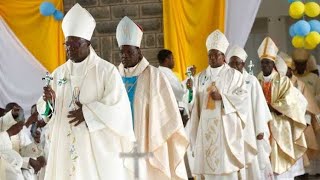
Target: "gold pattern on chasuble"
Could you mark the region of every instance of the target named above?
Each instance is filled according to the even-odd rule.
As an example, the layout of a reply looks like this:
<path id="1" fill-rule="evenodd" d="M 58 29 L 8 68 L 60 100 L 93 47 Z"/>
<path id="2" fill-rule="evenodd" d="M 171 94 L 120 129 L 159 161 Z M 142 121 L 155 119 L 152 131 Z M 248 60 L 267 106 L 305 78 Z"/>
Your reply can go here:
<path id="1" fill-rule="evenodd" d="M 215 102 L 211 97 L 211 92 L 216 91 L 217 91 L 217 86 L 216 88 L 215 82 L 211 82 L 213 83 L 208 87 L 206 91 L 207 91 L 208 95 L 208 101 L 207 99 L 206 109 L 214 110 L 216 106 L 215 107 Z"/>
<path id="2" fill-rule="evenodd" d="M 211 170 L 215 172 L 219 166 L 220 164 L 220 160 L 219 147 L 220 129 L 221 123 L 219 119 L 215 118 L 208 118 L 206 124 L 207 124 L 205 131 L 204 136 L 205 134 L 205 143 L 204 141 L 205 147 L 205 154 L 206 162 L 208 166 Z"/>
<path id="3" fill-rule="evenodd" d="M 291 147 L 290 144 L 292 144 L 292 139 L 290 135 L 292 134 L 291 129 L 288 129 L 292 126 L 288 125 L 283 125 L 285 126 L 282 126 L 280 133 L 280 137 L 284 137 L 282 138 L 281 138 L 283 142 L 283 145 L 287 147 L 285 148 L 289 148 Z M 290 123 L 287 121 L 285 122 L 283 123 Z M 284 118 L 286 117 L 282 117 L 280 118 Z"/>

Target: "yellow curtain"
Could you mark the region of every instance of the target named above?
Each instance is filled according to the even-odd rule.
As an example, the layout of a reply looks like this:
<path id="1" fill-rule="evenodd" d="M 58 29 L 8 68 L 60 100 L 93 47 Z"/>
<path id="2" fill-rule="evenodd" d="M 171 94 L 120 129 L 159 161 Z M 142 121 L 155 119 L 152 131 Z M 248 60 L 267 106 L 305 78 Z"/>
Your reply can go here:
<path id="1" fill-rule="evenodd" d="M 204 70 L 208 65 L 207 51 L 205 44 L 207 36 L 216 29 L 220 29 L 224 33 L 225 0 L 163 0 L 163 11 L 164 45 L 165 47 L 173 52 L 175 60 L 175 66 L 174 71 L 178 72 L 182 77 L 186 77 L 185 75 L 187 66 L 194 65 L 197 67 L 197 72 Z"/>
<path id="2" fill-rule="evenodd" d="M 32 53 L 39 62 L 51 72 L 59 65 L 65 62 L 65 52 L 63 44 L 64 38 L 61 28 L 61 21 L 56 21 L 53 16 L 44 16 L 40 14 L 39 8 L 43 0 L 0 0 L 0 14 L 26 48 Z M 63 0 L 51 0 L 57 9 L 63 12 Z"/>

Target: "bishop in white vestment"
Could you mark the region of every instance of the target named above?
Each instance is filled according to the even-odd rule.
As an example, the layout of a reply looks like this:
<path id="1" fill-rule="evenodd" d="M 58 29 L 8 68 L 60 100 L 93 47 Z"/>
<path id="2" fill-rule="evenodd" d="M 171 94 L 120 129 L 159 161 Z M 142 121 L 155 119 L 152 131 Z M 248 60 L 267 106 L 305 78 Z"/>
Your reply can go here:
<path id="1" fill-rule="evenodd" d="M 209 35 L 206 42 L 208 52 L 209 62 L 208 68 L 195 77 L 195 85 L 196 93 L 195 100 L 191 116 L 191 146 L 194 152 L 195 157 L 194 172 L 196 175 L 204 176 L 206 180 L 219 180 L 224 179 L 237 180 L 239 178 L 239 170 L 245 167 L 244 138 L 244 130 L 247 118 L 247 113 L 248 95 L 245 86 L 242 74 L 234 69 L 225 64 L 225 54 L 229 44 L 224 34 L 217 30 Z"/>
<path id="2" fill-rule="evenodd" d="M 227 58 L 227 62 L 231 67 L 240 71 L 243 75 L 246 86 L 245 86 L 249 96 L 249 102 L 248 106 L 249 111 L 246 126 L 244 131 L 245 141 L 245 147 L 246 167 L 244 173 L 242 173 L 246 175 L 245 179 L 250 180 L 273 180 L 273 173 L 270 162 L 269 158 L 271 151 L 269 140 L 270 133 L 269 132 L 268 123 L 272 118 L 261 87 L 259 81 L 252 75 L 247 72 L 244 67 L 247 58 L 247 54 L 243 48 L 237 46 L 233 46 L 229 51 Z"/>
<path id="3" fill-rule="evenodd" d="M 143 34 L 142 29 L 126 16 L 119 23 L 117 27 L 116 36 L 121 53 L 121 63 L 119 66 L 119 70 L 128 93 L 131 104 L 134 124 L 134 130 L 140 151 L 145 152 L 153 153 L 153 157 L 140 160 L 140 180 L 174 180 L 187 179 L 184 157 L 189 142 L 185 133 L 175 96 L 166 77 L 160 72 L 158 68 L 151 66 L 141 53 L 140 46 Z"/>
<path id="4" fill-rule="evenodd" d="M 19 153 L 14 150 L 13 149 L 12 143 L 10 137 L 14 134 L 10 135 L 9 134 L 9 129 L 8 131 L 4 131 L 0 130 L 0 179 L 7 180 L 24 180 L 21 169 L 23 164 L 23 160 Z M 17 125 L 21 128 L 18 127 L 14 127 L 17 128 L 22 129 L 22 126 L 13 124 L 12 127 Z M 3 118 L 0 119 L 0 124 L 4 123 L 3 122 Z M 17 129 L 14 133 L 18 133 Z"/>
<path id="5" fill-rule="evenodd" d="M 269 122 L 269 126 L 271 135 L 270 141 L 271 147 L 271 153 L 270 157 L 272 166 L 276 179 L 281 179 L 287 175 L 285 174 L 295 167 L 293 166 L 302 162 L 302 157 L 307 148 L 304 132 L 306 125 L 305 119 L 306 103 L 302 103 L 298 97 L 300 92 L 295 88 L 287 77 L 281 75 L 273 69 L 275 69 L 276 56 L 278 52 L 278 48 L 270 37 L 266 37 L 263 41 L 258 49 L 258 53 L 261 63 L 262 72 L 258 75 L 258 79 L 261 85 L 267 102 L 272 115 L 272 121 Z M 289 177 L 292 179 L 295 177 Z"/>
<path id="6" fill-rule="evenodd" d="M 129 152 L 132 148 L 135 138 L 132 128 L 132 119 L 128 97 L 120 75 L 116 67 L 98 56 L 90 45 L 90 40 L 94 30 L 96 23 L 90 13 L 78 4 L 75 4 L 65 16 L 62 23 L 62 27 L 66 40 L 65 44 L 67 53 L 69 60 L 54 71 L 52 75 L 53 79 L 50 83 L 50 86 L 44 88 L 44 94 L 37 104 L 38 112 L 46 117 L 50 142 L 49 153 L 45 177 L 46 180 L 103 180 L 107 179 L 126 180 L 134 177 L 126 167 L 124 162 L 119 155 L 120 152 Z"/>

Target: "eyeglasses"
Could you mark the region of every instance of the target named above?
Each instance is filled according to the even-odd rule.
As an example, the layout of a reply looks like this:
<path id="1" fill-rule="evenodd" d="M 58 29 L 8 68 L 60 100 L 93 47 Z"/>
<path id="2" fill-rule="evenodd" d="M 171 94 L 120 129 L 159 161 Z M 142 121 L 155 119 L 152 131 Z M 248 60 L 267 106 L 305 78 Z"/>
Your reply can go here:
<path id="1" fill-rule="evenodd" d="M 69 47 L 74 49 L 78 49 L 85 41 L 67 41 L 62 44 L 66 47 L 65 48 Z"/>
<path id="2" fill-rule="evenodd" d="M 126 56 L 131 57 L 135 55 L 136 54 L 136 50 L 129 50 L 124 52 L 120 51 L 119 54 L 120 58 Z"/>

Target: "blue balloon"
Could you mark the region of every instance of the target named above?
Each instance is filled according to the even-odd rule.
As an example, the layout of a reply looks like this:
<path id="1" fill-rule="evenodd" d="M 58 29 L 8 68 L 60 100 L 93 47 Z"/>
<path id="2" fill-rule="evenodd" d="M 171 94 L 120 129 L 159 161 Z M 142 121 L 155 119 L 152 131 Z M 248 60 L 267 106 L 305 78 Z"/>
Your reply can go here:
<path id="1" fill-rule="evenodd" d="M 292 37 L 296 36 L 295 29 L 294 31 L 295 25 L 296 24 L 292 24 L 289 29 L 289 33 L 291 37 Z"/>
<path id="2" fill-rule="evenodd" d="M 54 12 L 54 16 L 55 20 L 57 20 L 58 21 L 63 19 L 64 15 L 61 11 L 57 10 Z"/>
<path id="3" fill-rule="evenodd" d="M 311 28 L 308 22 L 304 20 L 299 20 L 299 21 L 295 23 L 294 28 L 294 32 L 297 34 L 295 35 L 301 36 L 305 36 L 310 32 Z"/>
<path id="4" fill-rule="evenodd" d="M 292 3 L 298 0 L 288 0 L 288 3 Z"/>
<path id="5" fill-rule="evenodd" d="M 311 28 L 310 32 L 311 31 L 315 31 L 319 33 L 320 33 L 320 21 L 318 20 L 311 20 L 310 19 L 309 24 Z"/>
<path id="6" fill-rule="evenodd" d="M 40 13 L 44 16 L 48 16 L 52 15 L 55 11 L 56 10 L 54 4 L 53 4 L 50 2 L 43 2 L 40 6 Z"/>

